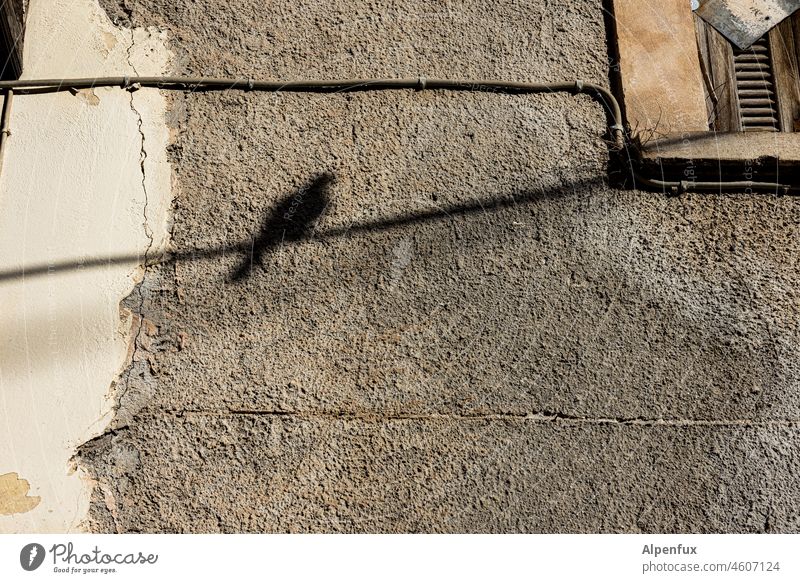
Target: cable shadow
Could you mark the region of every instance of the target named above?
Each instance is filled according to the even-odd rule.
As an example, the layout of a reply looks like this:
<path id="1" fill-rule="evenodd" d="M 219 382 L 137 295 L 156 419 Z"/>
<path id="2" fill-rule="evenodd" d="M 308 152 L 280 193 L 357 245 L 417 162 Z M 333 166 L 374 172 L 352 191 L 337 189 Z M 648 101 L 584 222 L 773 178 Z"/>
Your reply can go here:
<path id="1" fill-rule="evenodd" d="M 327 191 L 336 179 L 332 174 L 323 173 L 315 176 L 307 184 L 282 199 L 266 216 L 258 233 L 250 239 L 237 243 L 210 248 L 196 248 L 173 252 L 147 259 L 148 266 L 214 258 L 239 253 L 243 255 L 242 261 L 225 280 L 230 283 L 238 283 L 248 278 L 269 252 L 279 246 L 313 240 L 327 240 L 425 223 L 458 216 L 468 216 L 536 202 L 561 198 L 569 194 L 593 188 L 606 188 L 604 177 L 576 180 L 539 190 L 512 194 L 485 200 L 438 207 L 434 209 L 413 212 L 384 219 L 319 230 L 314 229 L 331 201 Z M 142 263 L 143 256 L 137 253 L 39 264 L 24 268 L 0 271 L 0 282 L 104 266 Z"/>

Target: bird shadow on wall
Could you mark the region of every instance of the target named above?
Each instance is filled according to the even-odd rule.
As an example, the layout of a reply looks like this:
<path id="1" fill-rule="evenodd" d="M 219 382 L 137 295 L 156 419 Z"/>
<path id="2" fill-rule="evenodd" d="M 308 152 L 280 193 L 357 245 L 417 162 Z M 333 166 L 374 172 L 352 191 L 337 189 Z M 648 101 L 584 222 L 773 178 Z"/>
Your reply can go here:
<path id="1" fill-rule="evenodd" d="M 76 260 L 65 260 L 0 271 L 0 282 L 97 267 L 142 263 L 145 259 L 148 266 L 206 259 L 241 254 L 243 259 L 226 278 L 227 283 L 236 284 L 246 280 L 273 249 L 305 241 L 331 239 L 419 224 L 460 216 L 491 212 L 505 208 L 560 198 L 588 190 L 607 188 L 606 176 L 567 181 L 543 189 L 511 193 L 501 196 L 406 213 L 387 218 L 325 229 L 316 228 L 331 202 L 330 189 L 336 177 L 329 173 L 320 173 L 313 176 L 306 184 L 287 195 L 267 213 L 258 232 L 243 242 L 214 247 L 184 249 L 146 258 L 140 253 L 135 253 Z"/>
<path id="2" fill-rule="evenodd" d="M 335 177 L 327 172 L 314 177 L 308 184 L 282 200 L 267 215 L 257 236 L 252 239 L 252 246 L 244 259 L 228 278 L 228 282 L 237 282 L 249 277 L 255 264 L 260 264 L 265 254 L 272 249 L 283 244 L 289 244 L 311 238 L 314 227 L 328 206 L 330 200 L 328 191 Z"/>

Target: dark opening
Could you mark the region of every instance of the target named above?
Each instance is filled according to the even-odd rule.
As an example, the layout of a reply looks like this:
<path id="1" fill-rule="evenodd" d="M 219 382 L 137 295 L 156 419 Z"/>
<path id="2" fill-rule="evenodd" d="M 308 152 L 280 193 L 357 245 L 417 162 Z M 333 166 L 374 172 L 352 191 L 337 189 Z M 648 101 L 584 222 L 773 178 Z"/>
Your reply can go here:
<path id="1" fill-rule="evenodd" d="M 25 11 L 27 0 L 0 0 L 0 79 L 5 80 L 18 79 L 22 72 L 22 53 Z"/>

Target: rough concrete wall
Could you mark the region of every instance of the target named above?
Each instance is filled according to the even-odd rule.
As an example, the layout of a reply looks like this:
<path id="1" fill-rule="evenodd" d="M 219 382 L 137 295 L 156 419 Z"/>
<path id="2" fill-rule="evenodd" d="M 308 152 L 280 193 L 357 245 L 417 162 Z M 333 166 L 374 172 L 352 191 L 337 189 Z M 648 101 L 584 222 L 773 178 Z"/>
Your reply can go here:
<path id="1" fill-rule="evenodd" d="M 797 231 L 798 199 L 734 195 L 666 197 L 608 188 L 603 114 L 587 97 L 385 92 L 344 95 L 196 94 L 175 100 L 173 112 L 178 134 L 172 153 L 177 180 L 173 235 L 178 261 L 147 272 L 141 313 L 150 323 L 139 340 L 116 430 L 86 445 L 81 459 L 105 485 L 92 510 L 94 530 L 207 532 L 222 531 L 796 531 L 800 525 L 796 501 L 800 498 Z M 509 0 L 450 2 L 325 0 L 300 7 L 296 1 L 201 0 L 190 4 L 145 0 L 120 4 L 106 0 L 104 6 L 118 23 L 167 28 L 182 73 L 292 79 L 367 76 L 432 76 L 608 82 L 602 2 L 596 0 L 556 3 Z"/>
<path id="2" fill-rule="evenodd" d="M 95 485 L 73 458 L 79 445 L 103 432 L 114 415 L 115 383 L 125 364 L 131 338 L 137 334 L 139 318 L 119 306 L 141 278 L 144 254 L 156 254 L 165 244 L 170 196 L 170 168 L 166 158 L 165 99 L 158 92 L 130 93 L 114 87 L 85 91 L 15 96 L 10 119 L 11 130 L 0 176 L 0 532 L 72 532 L 80 529 Z M 157 31 L 116 29 L 94 0 L 32 0 L 25 49 L 25 79 L 144 73 L 162 74 L 170 57 Z"/>

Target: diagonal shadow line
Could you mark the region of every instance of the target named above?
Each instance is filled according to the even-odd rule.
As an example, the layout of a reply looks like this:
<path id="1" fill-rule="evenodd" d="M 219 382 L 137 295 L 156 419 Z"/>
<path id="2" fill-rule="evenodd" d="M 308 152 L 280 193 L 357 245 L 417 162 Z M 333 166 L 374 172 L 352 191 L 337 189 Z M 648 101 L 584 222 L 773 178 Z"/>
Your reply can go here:
<path id="1" fill-rule="evenodd" d="M 321 174 L 314 177 L 308 184 L 289 195 L 268 213 L 257 235 L 251 239 L 237 243 L 209 248 L 196 248 L 166 253 L 159 257 L 151 257 L 147 265 L 165 265 L 177 262 L 207 259 L 234 254 L 243 254 L 243 260 L 228 278 L 229 283 L 245 280 L 270 251 L 282 245 L 300 243 L 305 241 L 334 239 L 349 236 L 432 222 L 457 216 L 468 216 L 541 201 L 557 199 L 576 192 L 606 186 L 604 176 L 572 181 L 536 191 L 531 191 L 474 202 L 458 204 L 405 214 L 389 218 L 320 230 L 313 229 L 330 202 L 326 191 L 335 179 L 331 174 Z M 141 263 L 144 255 L 137 253 L 39 264 L 22 268 L 0 271 L 0 282 L 97 267 Z"/>

